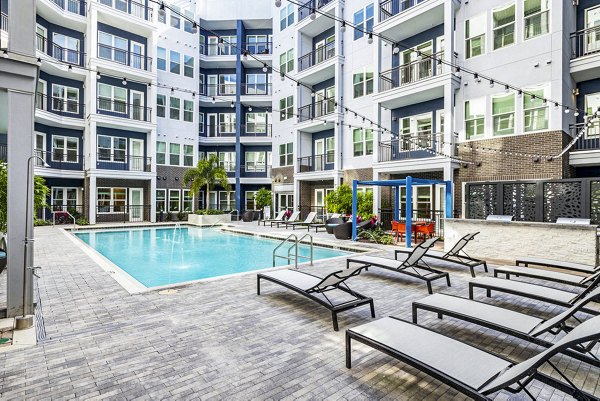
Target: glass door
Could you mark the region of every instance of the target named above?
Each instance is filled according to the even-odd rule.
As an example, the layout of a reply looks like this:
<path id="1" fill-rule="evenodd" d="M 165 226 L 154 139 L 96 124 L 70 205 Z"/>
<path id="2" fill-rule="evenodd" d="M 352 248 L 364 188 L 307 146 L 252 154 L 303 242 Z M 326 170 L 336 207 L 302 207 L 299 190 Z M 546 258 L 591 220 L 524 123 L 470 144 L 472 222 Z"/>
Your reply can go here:
<path id="1" fill-rule="evenodd" d="M 136 42 L 131 41 L 131 56 L 130 65 L 135 68 L 140 69 L 145 69 L 144 50 L 144 45 Z"/>
<path id="2" fill-rule="evenodd" d="M 600 106 L 600 92 L 596 93 L 590 94 L 585 95 L 585 107 L 586 113 L 585 120 L 586 124 L 589 120 L 593 120 L 593 126 L 588 128 L 585 132 L 585 138 L 596 138 L 600 137 L 600 122 L 596 119 L 593 118 L 594 114 Z"/>
<path id="3" fill-rule="evenodd" d="M 129 207 L 129 221 L 139 221 L 143 220 L 143 188 L 129 188 L 129 198 L 130 202 Z"/>
<path id="4" fill-rule="evenodd" d="M 144 115 L 144 93 L 131 90 L 131 102 L 132 108 L 131 115 L 134 120 L 140 121 L 145 120 Z"/>
<path id="5" fill-rule="evenodd" d="M 212 97 L 217 96 L 218 79 L 218 75 L 207 75 L 207 85 L 206 92 L 207 96 L 211 96 Z"/>
<path id="6" fill-rule="evenodd" d="M 600 6 L 599 6 L 585 10 L 585 26 L 586 30 L 585 45 L 585 54 L 595 52 L 600 50 Z"/>
<path id="7" fill-rule="evenodd" d="M 131 171 L 144 171 L 144 162 L 143 141 L 138 139 L 130 139 L 131 153 Z"/>
<path id="8" fill-rule="evenodd" d="M 324 139 L 320 139 L 315 141 L 315 171 L 322 171 L 324 170 L 325 160 L 325 143 Z"/>
<path id="9" fill-rule="evenodd" d="M 218 132 L 217 127 L 217 114 L 215 113 L 216 114 L 210 113 L 212 114 L 207 114 L 207 136 L 210 137 L 216 137 Z"/>
<path id="10" fill-rule="evenodd" d="M 332 87 L 326 88 L 325 93 L 326 100 L 325 109 L 325 114 L 330 114 L 334 112 L 335 110 L 335 88 L 333 85 Z"/>

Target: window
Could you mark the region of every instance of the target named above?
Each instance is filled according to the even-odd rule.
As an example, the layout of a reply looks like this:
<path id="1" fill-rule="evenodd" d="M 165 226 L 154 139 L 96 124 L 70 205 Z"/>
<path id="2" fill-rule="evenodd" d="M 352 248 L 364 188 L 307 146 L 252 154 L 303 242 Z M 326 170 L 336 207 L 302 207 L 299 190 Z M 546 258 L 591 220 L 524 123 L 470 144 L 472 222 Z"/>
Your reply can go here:
<path id="1" fill-rule="evenodd" d="M 78 162 L 78 138 L 70 137 L 58 136 L 52 135 L 52 161 L 59 162 L 69 162 L 74 163 Z"/>
<path id="2" fill-rule="evenodd" d="M 286 52 L 282 53 L 280 56 L 280 71 L 283 73 L 289 73 L 293 71 L 294 69 L 294 49 L 291 49 Z"/>
<path id="3" fill-rule="evenodd" d="M 127 54 L 128 52 L 128 40 L 111 34 L 99 31 L 98 34 L 98 57 L 104 59 L 111 60 L 123 64 L 128 64 Z"/>
<path id="4" fill-rule="evenodd" d="M 78 39 L 63 35 L 62 34 L 54 33 L 53 36 L 52 51 L 52 55 L 55 59 L 77 65 L 81 65 L 80 60 L 79 52 L 79 48 L 80 44 Z"/>
<path id="5" fill-rule="evenodd" d="M 56 85 L 52 84 L 52 110 L 65 112 L 72 113 L 79 113 L 79 88 L 68 87 L 60 85 Z"/>
<path id="6" fill-rule="evenodd" d="M 193 122 L 194 106 L 194 102 L 191 100 L 184 100 L 184 112 L 183 117 L 184 121 L 189 122 Z"/>
<path id="7" fill-rule="evenodd" d="M 97 199 L 98 213 L 110 213 L 114 212 L 116 213 L 125 211 L 126 204 L 127 198 L 127 188 L 103 188 L 99 187 L 97 190 Z"/>
<path id="8" fill-rule="evenodd" d="M 493 35 L 493 50 L 496 50 L 514 43 L 515 39 L 514 30 L 515 32 L 515 3 L 492 11 Z"/>
<path id="9" fill-rule="evenodd" d="M 267 133 L 267 117 L 266 113 L 263 112 L 259 113 L 246 113 L 246 133 L 260 133 L 264 134 Z"/>
<path id="10" fill-rule="evenodd" d="M 548 106 L 545 97 L 544 89 L 536 89 L 532 90 L 526 90 L 527 94 L 523 94 L 522 98 L 523 102 L 524 122 L 524 131 L 527 132 L 543 130 L 548 128 Z"/>
<path id="11" fill-rule="evenodd" d="M 98 135 L 97 137 L 98 159 L 102 161 L 119 162 L 125 162 L 126 158 L 127 146 L 127 138 Z"/>
<path id="12" fill-rule="evenodd" d="M 236 95 L 236 85 L 237 79 L 236 74 L 220 74 L 219 77 L 219 95 Z"/>
<path id="13" fill-rule="evenodd" d="M 193 12 L 189 10 L 185 10 L 184 13 L 185 16 L 189 18 L 185 19 L 184 20 L 184 31 L 189 32 L 187 33 L 192 33 L 193 25 L 192 21 L 195 19 L 194 14 Z"/>
<path id="14" fill-rule="evenodd" d="M 371 129 L 362 129 L 358 128 L 353 130 L 353 151 L 355 158 L 356 156 L 371 155 L 373 152 L 373 135 Z"/>
<path id="15" fill-rule="evenodd" d="M 34 154 L 44 160 L 47 160 L 46 151 L 46 133 L 40 133 L 36 132 L 35 135 Z M 35 158 L 35 165 L 39 167 L 43 166 L 43 163 L 39 160 Z"/>
<path id="16" fill-rule="evenodd" d="M 98 86 L 98 109 L 101 110 L 125 114 L 127 113 L 127 89 L 110 85 L 99 83 Z"/>
<path id="17" fill-rule="evenodd" d="M 235 133 L 236 129 L 236 113 L 219 113 L 219 133 Z"/>
<path id="18" fill-rule="evenodd" d="M 156 192 L 156 209 L 158 212 L 167 210 L 166 209 L 166 190 L 164 189 L 157 189 Z"/>
<path id="19" fill-rule="evenodd" d="M 202 112 L 198 114 L 199 120 L 199 133 L 204 133 L 205 131 L 205 122 L 204 117 L 206 116 Z"/>
<path id="20" fill-rule="evenodd" d="M 169 192 L 169 209 L 167 209 L 171 212 L 176 212 L 180 211 L 180 191 L 177 189 L 170 189 Z"/>
<path id="21" fill-rule="evenodd" d="M 600 109 L 600 93 L 585 94 L 585 110 L 586 114 L 585 119 L 585 123 L 593 122 L 593 126 L 587 129 L 585 135 L 586 138 L 598 138 L 600 135 L 600 122 L 596 119 L 593 118 L 595 112 Z"/>
<path id="22" fill-rule="evenodd" d="M 246 163 L 245 172 L 266 172 L 265 156 L 265 152 L 245 152 L 245 165 Z"/>
<path id="23" fill-rule="evenodd" d="M 292 166 L 293 164 L 293 143 L 288 143 L 286 144 L 280 144 L 279 147 L 279 163 L 281 167 L 286 166 Z"/>
<path id="24" fill-rule="evenodd" d="M 157 94 L 157 102 L 156 106 L 157 110 L 157 116 L 160 117 L 166 117 L 166 97 L 165 95 Z"/>
<path id="25" fill-rule="evenodd" d="M 183 197 L 182 210 L 188 212 L 193 212 L 194 210 L 194 198 L 190 191 L 185 189 L 183 191 L 182 189 Z"/>
<path id="26" fill-rule="evenodd" d="M 183 150 L 184 148 L 184 166 L 193 166 L 193 161 L 194 149 L 193 145 L 184 145 Z"/>
<path id="27" fill-rule="evenodd" d="M 175 12 L 180 12 L 180 8 L 176 6 L 171 5 L 170 19 L 170 23 L 171 27 L 178 29 L 180 29 L 180 23 L 181 23 L 179 15 L 179 14 Z"/>
<path id="28" fill-rule="evenodd" d="M 503 135 L 514 134 L 515 104 L 515 97 L 514 93 L 509 93 L 511 94 L 495 96 L 492 99 L 493 132 L 494 135 Z"/>
<path id="29" fill-rule="evenodd" d="M 166 24 L 166 13 L 162 14 L 159 11 L 158 16 L 158 22 L 165 24 Z"/>
<path id="30" fill-rule="evenodd" d="M 289 96 L 286 98 L 280 99 L 280 120 L 283 121 L 292 118 L 294 113 L 293 107 L 293 103 L 294 99 L 293 96 Z"/>
<path id="31" fill-rule="evenodd" d="M 170 97 L 170 119 L 180 120 L 180 98 L 174 97 Z"/>
<path id="32" fill-rule="evenodd" d="M 486 30 L 485 17 L 485 13 L 465 21 L 465 40 L 466 54 L 465 58 L 472 58 L 481 55 L 485 53 L 485 34 Z"/>
<path id="33" fill-rule="evenodd" d="M 473 99 L 465 102 L 465 125 L 466 139 L 470 139 L 476 136 L 482 135 L 484 134 L 485 120 L 485 109 L 486 105 L 485 98 L 480 98 L 478 99 Z"/>
<path id="34" fill-rule="evenodd" d="M 365 22 L 366 30 L 367 32 L 371 32 L 373 31 L 374 21 L 374 4 L 370 4 L 366 6 L 365 11 Z"/>
<path id="35" fill-rule="evenodd" d="M 283 31 L 286 27 L 291 26 L 294 22 L 294 5 L 292 4 L 288 4 L 287 7 L 282 7 L 280 10 L 280 31 Z"/>
<path id="36" fill-rule="evenodd" d="M 363 31 L 372 32 L 374 24 L 374 5 L 369 3 L 365 8 L 358 11 L 354 13 L 354 23 L 355 27 L 354 32 L 354 40 L 360 39 L 365 35 Z"/>
<path id="37" fill-rule="evenodd" d="M 255 199 L 256 191 L 245 191 L 245 210 L 255 210 Z"/>
<path id="38" fill-rule="evenodd" d="M 165 165 L 166 163 L 166 142 L 157 141 L 156 144 L 156 163 L 161 165 Z"/>
<path id="39" fill-rule="evenodd" d="M 250 95 L 265 95 L 270 93 L 269 89 L 267 85 L 267 74 L 246 74 L 245 94 Z"/>
<path id="40" fill-rule="evenodd" d="M 246 49 L 249 53 L 254 54 L 270 54 L 269 45 L 271 44 L 267 35 L 246 35 Z"/>
<path id="41" fill-rule="evenodd" d="M 170 156 L 169 164 L 175 166 L 181 165 L 180 164 L 180 160 L 181 144 L 171 143 L 169 145 L 169 158 Z"/>
<path id="42" fill-rule="evenodd" d="M 166 49 L 158 46 L 157 51 L 157 67 L 159 70 L 166 71 L 167 60 Z"/>
<path id="43" fill-rule="evenodd" d="M 181 58 L 180 52 L 170 51 L 170 72 L 176 74 L 180 74 Z"/>
<path id="44" fill-rule="evenodd" d="M 220 167 L 224 168 L 226 172 L 231 172 L 235 171 L 236 163 L 236 153 L 234 152 L 219 152 L 218 156 L 219 160 L 219 163 Z"/>
<path id="45" fill-rule="evenodd" d="M 549 33 L 550 16 L 549 18 L 550 0 L 524 0 L 524 22 L 525 40 Z"/>
<path id="46" fill-rule="evenodd" d="M 365 95 L 373 94 L 373 79 L 374 75 L 373 72 L 360 72 L 362 73 L 357 73 L 353 75 L 354 97 L 355 98 L 361 97 Z"/>
<path id="47" fill-rule="evenodd" d="M 52 187 L 51 198 L 51 206 L 54 211 L 60 210 L 77 209 L 77 188 L 61 187 Z"/>
<path id="48" fill-rule="evenodd" d="M 194 57 L 186 55 L 184 55 L 184 76 L 192 78 L 194 77 Z"/>
<path id="49" fill-rule="evenodd" d="M 333 137 L 328 137 L 325 144 L 326 150 L 326 164 L 330 164 L 334 163 L 335 151 L 335 138 Z"/>

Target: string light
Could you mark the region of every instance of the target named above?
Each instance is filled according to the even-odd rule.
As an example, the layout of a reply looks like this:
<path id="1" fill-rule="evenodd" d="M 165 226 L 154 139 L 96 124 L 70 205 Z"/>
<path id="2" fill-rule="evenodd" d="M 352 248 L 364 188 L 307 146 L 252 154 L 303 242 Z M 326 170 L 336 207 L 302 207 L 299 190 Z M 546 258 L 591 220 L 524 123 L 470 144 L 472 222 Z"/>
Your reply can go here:
<path id="1" fill-rule="evenodd" d="M 123 78 L 122 83 L 125 87 L 127 84 L 127 78 Z"/>
<path id="2" fill-rule="evenodd" d="M 346 30 L 346 25 L 345 21 L 342 21 L 340 28 L 340 30 L 343 34 Z"/>

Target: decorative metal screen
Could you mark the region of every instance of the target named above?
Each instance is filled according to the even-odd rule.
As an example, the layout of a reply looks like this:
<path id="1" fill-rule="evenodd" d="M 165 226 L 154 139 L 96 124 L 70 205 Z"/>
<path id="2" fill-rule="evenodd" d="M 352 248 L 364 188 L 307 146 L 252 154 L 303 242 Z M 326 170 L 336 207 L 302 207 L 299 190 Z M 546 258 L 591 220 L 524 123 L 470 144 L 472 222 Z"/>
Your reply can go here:
<path id="1" fill-rule="evenodd" d="M 490 214 L 497 214 L 497 192 L 495 184 L 484 184 L 474 185 L 476 184 L 468 186 L 468 205 L 470 218 L 477 219 L 485 219 Z"/>
<path id="2" fill-rule="evenodd" d="M 536 201 L 536 184 L 530 183 L 514 183 L 510 184 L 503 184 L 503 214 L 514 216 L 515 220 L 522 221 L 535 221 Z"/>
<path id="3" fill-rule="evenodd" d="M 582 182 L 574 182 L 547 182 L 543 184 L 544 213 L 543 217 L 545 222 L 555 222 L 557 218 L 561 217 L 574 218 L 583 217 Z"/>
<path id="4" fill-rule="evenodd" d="M 600 224 L 600 181 L 592 181 L 590 187 L 590 217 L 593 224 Z"/>

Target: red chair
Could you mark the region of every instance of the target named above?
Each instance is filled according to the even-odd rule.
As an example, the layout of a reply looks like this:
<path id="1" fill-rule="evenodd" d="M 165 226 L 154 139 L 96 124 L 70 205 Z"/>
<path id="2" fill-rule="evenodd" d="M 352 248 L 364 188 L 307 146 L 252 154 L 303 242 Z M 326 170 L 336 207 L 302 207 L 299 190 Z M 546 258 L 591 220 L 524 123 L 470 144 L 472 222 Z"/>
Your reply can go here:
<path id="1" fill-rule="evenodd" d="M 418 239 L 420 234 L 423 238 L 423 241 L 428 238 L 432 238 L 434 236 L 435 232 L 435 223 L 428 223 L 430 224 L 418 225 L 416 227 L 416 238 Z"/>
<path id="2" fill-rule="evenodd" d="M 391 222 L 392 228 L 392 232 L 393 236 L 395 233 L 395 238 L 396 242 L 398 242 L 398 238 L 399 236 L 401 241 L 402 240 L 406 230 L 406 226 L 405 223 L 402 223 L 397 221 L 393 221 Z"/>

